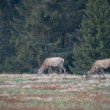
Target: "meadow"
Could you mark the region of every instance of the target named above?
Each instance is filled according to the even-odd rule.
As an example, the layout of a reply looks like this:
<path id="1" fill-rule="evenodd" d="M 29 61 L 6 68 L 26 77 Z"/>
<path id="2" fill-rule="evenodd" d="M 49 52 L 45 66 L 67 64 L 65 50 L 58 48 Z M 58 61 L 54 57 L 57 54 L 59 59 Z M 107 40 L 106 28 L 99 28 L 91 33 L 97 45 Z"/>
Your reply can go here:
<path id="1" fill-rule="evenodd" d="M 37 74 L 1 74 L 0 77 L 0 110 L 110 110 L 110 75 L 106 73 L 106 79 L 102 79 L 98 77 L 100 76 L 94 75 L 91 80 L 87 80 L 86 81 L 85 76 L 67 74 L 66 77 L 64 74 L 58 75 L 60 74 L 52 74 L 48 75 L 44 74 L 41 76 L 37 76 Z"/>

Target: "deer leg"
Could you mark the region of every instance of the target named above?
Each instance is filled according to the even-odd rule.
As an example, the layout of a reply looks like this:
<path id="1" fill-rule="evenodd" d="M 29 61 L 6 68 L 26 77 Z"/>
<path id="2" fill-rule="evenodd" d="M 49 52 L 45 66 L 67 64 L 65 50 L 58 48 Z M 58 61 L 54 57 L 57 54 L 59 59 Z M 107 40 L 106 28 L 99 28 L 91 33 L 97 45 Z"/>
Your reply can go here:
<path id="1" fill-rule="evenodd" d="M 63 66 L 62 64 L 62 68 L 66 76 L 66 70 Z"/>
<path id="2" fill-rule="evenodd" d="M 59 65 L 59 69 L 60 67 L 64 72 L 66 76 L 66 70 L 63 66 L 63 62 L 62 61 Z"/>
<path id="3" fill-rule="evenodd" d="M 103 76 L 103 78 L 106 78 L 104 74 L 104 70 L 102 69 L 101 68 L 101 73 Z"/>
<path id="4" fill-rule="evenodd" d="M 62 73 L 62 69 L 60 67 L 59 69 L 59 73 L 61 74 Z"/>
<path id="5" fill-rule="evenodd" d="M 48 72 L 49 74 L 52 73 L 52 68 L 50 67 L 48 67 Z"/>
<path id="6" fill-rule="evenodd" d="M 64 65 L 60 65 L 60 67 L 64 72 L 66 76 L 66 69 L 62 66 Z"/>
<path id="7" fill-rule="evenodd" d="M 101 79 L 101 71 L 99 71 L 99 76 Z"/>
<path id="8" fill-rule="evenodd" d="M 51 73 L 53 73 L 52 67 L 50 67 Z"/>
<path id="9" fill-rule="evenodd" d="M 44 72 L 43 71 L 39 69 L 38 72 L 38 76 L 42 76 L 40 75 Z"/>
<path id="10" fill-rule="evenodd" d="M 63 66 L 63 69 L 66 76 L 66 70 Z"/>
<path id="11" fill-rule="evenodd" d="M 102 74 L 101 72 L 101 69 L 100 69 L 96 71 L 98 72 L 96 73 L 100 73 L 99 74 L 100 79 Z"/>

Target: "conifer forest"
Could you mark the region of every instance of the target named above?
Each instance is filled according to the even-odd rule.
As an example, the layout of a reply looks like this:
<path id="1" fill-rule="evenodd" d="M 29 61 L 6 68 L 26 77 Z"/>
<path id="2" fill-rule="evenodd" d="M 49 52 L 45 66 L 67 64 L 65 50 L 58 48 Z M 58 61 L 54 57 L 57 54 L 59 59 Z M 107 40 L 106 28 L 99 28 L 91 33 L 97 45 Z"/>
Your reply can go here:
<path id="1" fill-rule="evenodd" d="M 34 69 L 40 67 L 45 58 L 54 57 L 61 57 L 65 59 L 64 65 L 68 73 L 77 74 L 82 74 L 90 68 L 94 61 L 102 59 L 110 58 L 110 0 L 0 0 L 0 73 L 34 73 Z"/>

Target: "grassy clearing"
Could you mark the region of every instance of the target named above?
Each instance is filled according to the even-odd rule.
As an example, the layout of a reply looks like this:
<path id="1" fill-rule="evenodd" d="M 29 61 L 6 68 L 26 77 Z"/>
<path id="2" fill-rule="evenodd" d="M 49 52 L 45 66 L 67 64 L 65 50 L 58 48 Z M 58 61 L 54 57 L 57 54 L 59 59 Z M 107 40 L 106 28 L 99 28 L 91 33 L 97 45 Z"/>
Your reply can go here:
<path id="1" fill-rule="evenodd" d="M 92 80 L 85 80 L 85 77 L 81 76 L 71 75 L 65 75 L 67 76 L 61 75 L 48 75 L 44 75 L 41 77 L 37 77 L 39 76 L 30 74 L 32 75 L 27 74 L 21 75 L 12 75 L 5 74 L 0 75 L 0 110 L 45 110 L 74 110 L 110 110 L 110 84 L 110 75 L 108 75 L 107 79 L 103 80 L 100 79 L 96 76 L 94 76 Z"/>

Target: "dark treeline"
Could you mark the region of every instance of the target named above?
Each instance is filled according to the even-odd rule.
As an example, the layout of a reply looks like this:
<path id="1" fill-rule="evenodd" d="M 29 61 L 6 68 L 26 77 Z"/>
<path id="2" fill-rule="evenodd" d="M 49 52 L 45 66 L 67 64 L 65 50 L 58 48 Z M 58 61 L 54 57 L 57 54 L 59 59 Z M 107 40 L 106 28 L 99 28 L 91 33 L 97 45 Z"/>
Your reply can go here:
<path id="1" fill-rule="evenodd" d="M 83 72 L 88 70 L 94 61 L 99 59 L 110 58 L 110 31 L 109 33 L 110 27 L 110 5 L 109 0 L 51 0 L 0 0 L 0 72 L 15 73 L 20 73 L 27 72 L 32 73 L 35 68 L 40 66 L 44 59 L 48 57 L 61 57 L 65 59 L 65 66 L 68 72 L 72 73 L 83 74 Z"/>

